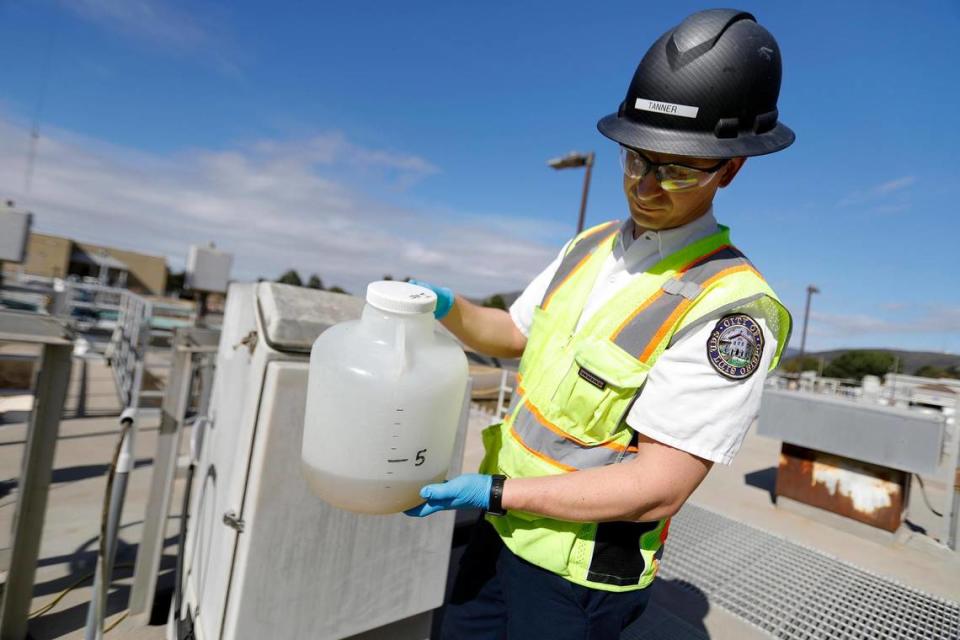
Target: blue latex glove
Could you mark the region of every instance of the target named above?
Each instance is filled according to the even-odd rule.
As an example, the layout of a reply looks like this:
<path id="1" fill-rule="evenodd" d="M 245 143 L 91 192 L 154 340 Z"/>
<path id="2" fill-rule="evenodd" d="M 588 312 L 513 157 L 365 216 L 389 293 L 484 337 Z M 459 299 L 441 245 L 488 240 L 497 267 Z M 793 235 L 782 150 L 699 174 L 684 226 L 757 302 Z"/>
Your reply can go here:
<path id="1" fill-rule="evenodd" d="M 464 474 L 444 483 L 425 485 L 420 492 L 420 497 L 427 499 L 425 503 L 405 511 L 406 516 L 423 517 L 439 511 L 454 509 L 487 509 L 489 505 L 489 500 L 492 483 L 492 476 L 483 474 Z"/>
<path id="2" fill-rule="evenodd" d="M 453 306 L 455 299 L 454 294 L 450 288 L 436 286 L 421 280 L 409 279 L 410 283 L 416 285 L 432 290 L 437 295 L 437 304 L 434 313 L 436 319 L 441 320 L 449 313 Z"/>

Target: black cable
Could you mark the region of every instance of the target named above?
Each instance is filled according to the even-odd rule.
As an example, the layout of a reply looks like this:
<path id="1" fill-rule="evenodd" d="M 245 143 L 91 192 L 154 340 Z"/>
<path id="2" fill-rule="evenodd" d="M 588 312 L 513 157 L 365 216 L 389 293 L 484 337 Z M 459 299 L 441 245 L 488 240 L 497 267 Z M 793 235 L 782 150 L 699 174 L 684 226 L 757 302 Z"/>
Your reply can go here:
<path id="1" fill-rule="evenodd" d="M 918 481 L 920 485 L 921 489 L 921 493 L 928 509 L 934 514 L 939 517 L 943 517 L 943 514 L 934 509 L 930 502 L 926 493 L 926 490 L 922 479 L 919 474 L 914 474 Z"/>

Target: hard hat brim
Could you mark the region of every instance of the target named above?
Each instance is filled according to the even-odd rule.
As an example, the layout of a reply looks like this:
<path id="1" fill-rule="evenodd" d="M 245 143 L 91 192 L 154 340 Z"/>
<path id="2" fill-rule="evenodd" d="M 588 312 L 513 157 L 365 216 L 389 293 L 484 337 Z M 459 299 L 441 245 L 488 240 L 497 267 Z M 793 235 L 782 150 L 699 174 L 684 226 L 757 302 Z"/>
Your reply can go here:
<path id="1" fill-rule="evenodd" d="M 687 132 L 648 126 L 624 118 L 615 113 L 602 118 L 597 124 L 597 128 L 604 136 L 623 145 L 653 152 L 704 158 L 724 158 L 765 155 L 779 151 L 791 145 L 795 139 L 794 131 L 780 122 L 772 130 L 759 134 L 747 134 L 732 138 L 719 138 L 711 133 Z"/>

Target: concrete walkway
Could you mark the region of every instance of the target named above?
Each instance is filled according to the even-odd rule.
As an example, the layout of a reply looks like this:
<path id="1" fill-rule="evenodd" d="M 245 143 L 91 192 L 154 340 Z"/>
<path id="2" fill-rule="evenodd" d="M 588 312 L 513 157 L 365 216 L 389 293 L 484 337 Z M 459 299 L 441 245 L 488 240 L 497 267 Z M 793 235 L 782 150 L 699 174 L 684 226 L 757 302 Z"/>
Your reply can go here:
<path id="1" fill-rule="evenodd" d="M 845 529 L 819 514 L 789 511 L 773 503 L 771 496 L 780 443 L 750 433 L 732 466 L 716 465 L 691 502 L 911 586 L 952 601 L 960 600 L 960 555 L 946 551 L 919 530 L 938 531 L 938 519 L 924 506 L 918 487 L 914 487 L 910 521 L 916 530 L 889 540 L 866 538 L 855 528 Z M 33 608 L 43 607 L 76 580 L 92 572 L 106 472 L 119 432 L 116 416 L 63 420 L 58 444 Z M 631 640 L 684 639 L 746 640 L 768 637 L 747 622 L 712 604 L 701 591 L 660 579 L 653 588 L 651 605 L 644 617 L 623 636 Z M 117 576 L 108 607 L 108 624 L 120 617 L 128 594 L 132 567 L 147 495 L 158 419 L 147 419 L 140 426 L 136 444 L 137 468 L 132 472 L 122 524 Z M 89 581 L 74 589 L 51 611 L 32 620 L 30 630 L 34 640 L 83 638 L 82 627 L 90 592 Z M 23 424 L 0 425 L 0 547 L 6 547 L 15 498 L 15 480 L 19 470 L 25 428 Z M 479 432 L 490 418 L 476 413 L 471 421 L 464 469 L 475 469 L 482 454 Z M 172 585 L 178 518 L 170 517 L 162 563 L 165 585 Z M 163 639 L 163 626 L 137 627 L 125 620 L 107 638 Z M 944 488 L 927 481 L 927 491 L 936 507 L 943 498 Z M 171 508 L 175 514 L 180 511 L 182 482 L 178 479 Z"/>

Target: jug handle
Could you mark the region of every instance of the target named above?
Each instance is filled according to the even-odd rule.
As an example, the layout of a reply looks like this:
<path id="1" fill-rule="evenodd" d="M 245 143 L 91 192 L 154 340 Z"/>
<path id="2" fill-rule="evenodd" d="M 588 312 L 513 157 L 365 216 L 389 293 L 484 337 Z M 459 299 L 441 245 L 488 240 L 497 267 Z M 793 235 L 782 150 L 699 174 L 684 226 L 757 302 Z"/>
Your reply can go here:
<path id="1" fill-rule="evenodd" d="M 406 348 L 406 335 L 405 324 L 399 321 L 396 326 L 395 341 L 395 351 L 396 361 L 398 366 L 397 371 L 397 375 L 402 375 L 409 367 L 409 355 Z"/>

